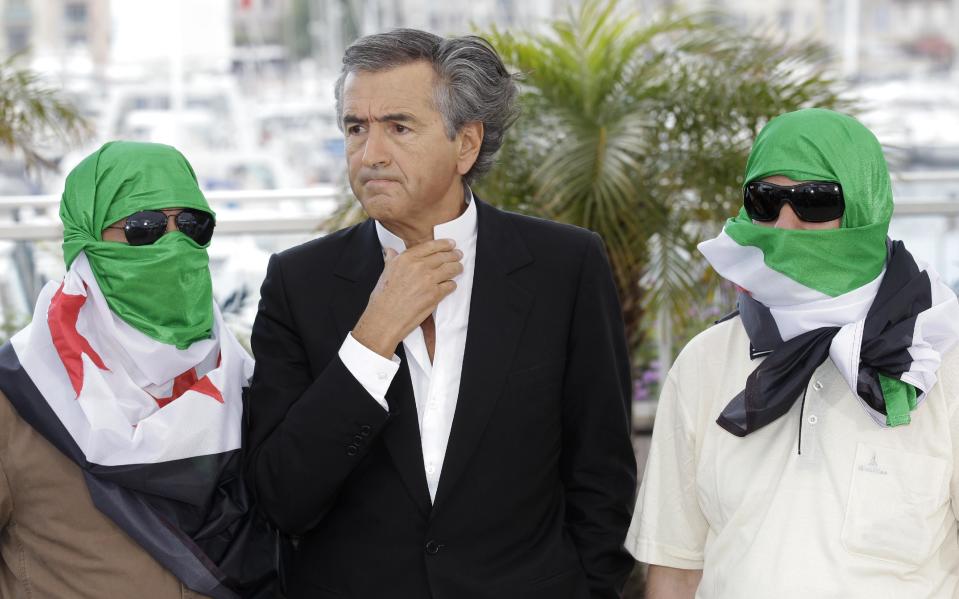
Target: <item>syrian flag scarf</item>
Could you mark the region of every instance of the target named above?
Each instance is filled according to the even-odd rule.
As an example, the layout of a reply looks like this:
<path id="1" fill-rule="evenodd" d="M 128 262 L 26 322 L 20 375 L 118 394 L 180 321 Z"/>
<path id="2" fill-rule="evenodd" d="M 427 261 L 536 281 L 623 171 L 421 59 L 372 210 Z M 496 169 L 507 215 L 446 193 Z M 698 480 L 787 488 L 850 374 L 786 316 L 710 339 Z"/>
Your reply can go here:
<path id="1" fill-rule="evenodd" d="M 143 327 L 134 302 L 120 301 L 125 310 L 118 312 L 102 288 L 100 265 L 122 266 L 111 261 L 91 260 L 86 247 L 72 254 L 64 280 L 46 284 L 38 299 L 32 322 L 0 349 L 0 387 L 23 419 L 81 468 L 94 504 L 191 590 L 218 599 L 266 596 L 275 570 L 272 534 L 254 510 L 242 480 L 243 392 L 252 374 L 253 361 L 230 333 L 211 298 L 197 321 L 209 331 L 200 340 L 188 341 L 197 331 L 172 317 Z M 80 180 L 112 186 L 123 212 L 146 209 L 129 198 L 165 194 L 162 208 L 179 206 L 179 196 L 170 187 L 189 188 L 192 172 L 180 167 L 186 160 L 172 148 L 150 144 L 123 144 L 122 160 L 114 160 L 102 149 L 71 173 L 61 212 L 102 215 L 93 219 L 65 220 L 65 239 L 89 239 L 88 247 L 94 251 L 110 244 L 135 252 L 143 259 L 129 263 L 128 273 L 148 278 L 156 255 L 169 255 L 170 249 L 99 241 L 99 232 L 117 216 L 98 204 L 115 198 L 70 188 Z M 193 299 L 177 296 L 185 290 L 175 285 L 159 298 L 170 311 L 193 309 Z M 153 171 L 171 164 L 176 168 L 165 179 Z M 98 205 L 74 206 L 82 196 Z M 120 261 L 121 254 L 108 247 L 103 250 Z M 136 159 L 143 160 L 139 169 L 131 168 Z M 95 169 L 94 173 L 76 173 L 85 168 Z M 183 234 L 171 231 L 163 239 Z M 206 254 L 200 246 L 189 250 Z M 193 197 L 192 204 L 207 205 Z"/>
<path id="2" fill-rule="evenodd" d="M 890 179 L 881 147 L 873 134 L 852 117 L 821 109 L 808 109 L 783 115 L 770 121 L 756 139 L 747 164 L 746 183 L 779 174 L 797 181 L 814 180 L 840 182 L 846 207 L 839 229 L 813 230 L 788 230 L 754 224 L 744 210 L 728 221 L 719 237 L 700 244 L 699 249 L 718 273 L 745 291 L 740 298 L 740 311 L 755 354 L 768 356 L 745 381 L 745 389 L 730 401 L 716 422 L 732 434 L 743 437 L 785 414 L 805 390 L 815 370 L 830 356 L 865 411 L 881 426 L 905 425 L 935 383 L 942 355 L 959 342 L 959 301 L 933 270 L 916 261 L 900 242 L 891 242 L 886 238 L 893 205 Z"/>

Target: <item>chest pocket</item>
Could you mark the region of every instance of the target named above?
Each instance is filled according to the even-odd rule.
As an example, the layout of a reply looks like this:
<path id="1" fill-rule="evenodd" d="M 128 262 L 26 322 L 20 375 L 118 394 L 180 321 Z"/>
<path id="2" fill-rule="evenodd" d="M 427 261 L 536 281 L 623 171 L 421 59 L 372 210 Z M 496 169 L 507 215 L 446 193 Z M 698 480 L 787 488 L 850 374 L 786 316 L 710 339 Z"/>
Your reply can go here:
<path id="1" fill-rule="evenodd" d="M 860 443 L 857 450 L 842 534 L 842 543 L 849 552 L 918 566 L 925 562 L 942 541 L 947 530 L 946 519 L 949 514 L 946 461 L 936 457 L 905 452 L 900 450 Z"/>

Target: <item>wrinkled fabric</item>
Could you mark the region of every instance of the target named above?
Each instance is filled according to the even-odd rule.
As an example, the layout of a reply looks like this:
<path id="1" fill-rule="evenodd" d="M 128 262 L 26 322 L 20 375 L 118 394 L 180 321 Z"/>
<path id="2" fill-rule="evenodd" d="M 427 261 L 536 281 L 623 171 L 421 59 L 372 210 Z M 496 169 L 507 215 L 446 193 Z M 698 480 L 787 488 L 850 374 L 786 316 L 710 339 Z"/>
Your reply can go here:
<path id="1" fill-rule="evenodd" d="M 726 224 L 725 232 L 741 245 L 760 248 L 769 267 L 806 286 L 833 297 L 849 292 L 874 280 L 882 271 L 886 258 L 886 239 L 893 208 L 891 180 L 881 146 L 873 134 L 853 117 L 824 109 L 806 109 L 782 115 L 771 120 L 756 138 L 747 163 L 744 184 L 773 175 L 783 175 L 797 181 L 813 180 L 839 182 L 843 190 L 845 209 L 840 228 L 827 230 L 782 230 L 752 223 L 744 208 Z"/>
<path id="2" fill-rule="evenodd" d="M 111 313 L 83 252 L 79 254 L 61 282 L 50 282 L 41 292 L 32 323 L 12 338 L 0 361 L 0 388 L 23 419 L 81 468 L 94 505 L 191 590 L 218 599 L 268 597 L 275 576 L 274 535 L 257 513 L 242 478 L 243 393 L 253 372 L 253 361 L 227 329 L 217 308 L 210 303 L 215 316 L 212 337 L 181 350 L 148 337 Z"/>
<path id="3" fill-rule="evenodd" d="M 0 387 L 22 418 L 82 470 L 93 504 L 188 588 L 216 599 L 271 596 L 276 566 L 274 536 L 253 505 L 242 479 L 243 395 L 253 371 L 253 361 L 227 329 L 213 301 L 206 249 L 176 230 L 162 236 L 154 245 L 136 246 L 100 240 L 104 227 L 140 210 L 182 207 L 210 211 L 187 161 L 175 148 L 158 145 L 113 141 L 87 158 L 69 174 L 61 206 L 67 271 L 62 281 L 48 283 L 38 298 L 33 321 L 0 350 Z"/>
<path id="4" fill-rule="evenodd" d="M 191 166 L 179 151 L 167 145 L 135 142 L 109 142 L 79 163 L 67 177 L 60 209 L 64 230 L 63 253 L 68 270 L 80 252 L 85 253 L 110 307 L 117 316 L 156 340 L 184 349 L 192 343 L 209 337 L 212 326 L 212 285 L 206 248 L 178 231 L 166 234 L 152 245 L 136 246 L 101 240 L 102 231 L 112 224 L 138 211 L 168 208 L 192 208 L 214 214 L 199 188 Z"/>
<path id="5" fill-rule="evenodd" d="M 744 209 L 727 223 L 719 237 L 700 244 L 699 249 L 720 275 L 739 286 L 771 313 L 783 341 L 747 381 L 745 390 L 731 401 L 718 422 L 729 431 L 742 436 L 784 414 L 804 390 L 814 369 L 830 356 L 874 420 L 885 427 L 905 424 L 935 380 L 941 354 L 959 340 L 959 310 L 954 293 L 941 283 L 934 271 L 919 266 L 900 243 L 890 244 L 886 237 L 893 206 L 888 169 L 880 146 L 874 135 L 852 117 L 821 109 L 807 109 L 772 119 L 756 139 L 747 166 L 744 183 L 780 174 L 797 181 L 819 180 L 839 182 L 843 188 L 846 209 L 839 229 L 791 230 L 752 223 Z M 881 294 L 893 288 L 905 304 L 895 306 Z M 884 330 L 892 316 L 902 321 L 892 332 Z M 897 355 L 898 363 L 889 363 L 888 355 Z"/>
<path id="6" fill-rule="evenodd" d="M 717 421 L 724 429 L 738 436 L 744 436 L 769 424 L 786 413 L 804 393 L 814 372 L 833 352 L 836 338 L 844 329 L 861 338 L 858 366 L 853 372 L 844 372 L 842 358 L 833 360 L 869 415 L 878 423 L 891 426 L 908 424 L 911 419 L 910 412 L 920 404 L 937 380 L 938 361 L 914 360 L 923 348 L 941 355 L 953 347 L 959 334 L 959 303 L 941 290 L 942 284 L 919 266 L 901 243 L 897 242 L 892 248 L 890 262 L 874 302 L 864 320 L 841 327 L 827 326 L 813 329 L 784 341 L 779 338 L 769 308 L 744 293 L 740 295 L 739 308 L 743 323 L 754 347 L 771 353 L 747 378 L 745 389 L 726 406 Z M 949 308 L 930 319 L 934 305 Z M 916 384 L 889 385 L 906 378 Z M 923 312 L 927 316 L 920 322 Z"/>
<path id="7" fill-rule="evenodd" d="M 156 463 L 235 450 L 241 445 L 242 392 L 253 373 L 253 361 L 230 333 L 215 306 L 213 337 L 181 350 L 148 337 L 112 314 L 83 253 L 74 262 L 61 283 L 50 281 L 40 294 L 32 323 L 10 339 L 25 369 L 90 462 L 106 466 Z"/>
<path id="8" fill-rule="evenodd" d="M 90 462 L 22 366 L 13 344 L 0 346 L 0 389 L 24 420 L 83 471 L 86 484 L 96 507 L 122 529 L 159 563 L 195 592 L 218 599 L 257 598 L 274 597 L 275 559 L 273 534 L 252 505 L 252 497 L 243 483 L 239 450 L 154 464 L 134 464 L 107 467 Z"/>

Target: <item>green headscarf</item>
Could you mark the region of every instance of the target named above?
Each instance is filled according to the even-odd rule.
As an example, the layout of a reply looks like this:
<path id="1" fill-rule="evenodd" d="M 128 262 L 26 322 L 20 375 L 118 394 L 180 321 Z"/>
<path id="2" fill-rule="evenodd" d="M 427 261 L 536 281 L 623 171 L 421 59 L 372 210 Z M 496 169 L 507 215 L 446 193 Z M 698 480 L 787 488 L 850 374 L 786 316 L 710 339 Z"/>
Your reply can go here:
<path id="1" fill-rule="evenodd" d="M 67 269 L 81 252 L 85 253 L 95 277 L 112 311 L 124 321 L 154 339 L 184 349 L 194 342 L 210 337 L 213 324 L 212 287 L 207 250 L 179 231 L 164 234 L 155 244 L 139 246 L 101 240 L 102 230 L 137 211 L 167 208 L 193 208 L 214 214 L 198 186 L 194 171 L 183 155 L 173 147 L 154 143 L 109 142 L 81 162 L 68 174 L 59 213 L 64 227 L 63 253 Z"/>
<path id="2" fill-rule="evenodd" d="M 817 180 L 839 182 L 843 189 L 845 210 L 840 229 L 826 230 L 783 230 L 753 224 L 744 209 L 726 224 L 726 233 L 741 245 L 755 246 L 763 251 L 766 264 L 771 268 L 806 286 L 833 297 L 846 293 L 874 280 L 884 268 L 886 257 L 886 240 L 893 207 L 891 181 L 881 146 L 873 134 L 853 117 L 828 110 L 812 108 L 784 114 L 771 120 L 763 129 L 755 141 L 748 160 L 744 184 L 773 175 L 783 175 L 797 181 Z"/>

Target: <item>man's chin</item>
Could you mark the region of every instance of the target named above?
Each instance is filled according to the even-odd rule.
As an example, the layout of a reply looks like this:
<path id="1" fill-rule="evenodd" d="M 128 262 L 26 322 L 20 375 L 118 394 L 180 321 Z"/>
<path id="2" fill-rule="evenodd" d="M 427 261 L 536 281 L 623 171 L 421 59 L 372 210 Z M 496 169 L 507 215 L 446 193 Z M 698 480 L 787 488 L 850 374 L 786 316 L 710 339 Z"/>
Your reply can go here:
<path id="1" fill-rule="evenodd" d="M 372 194 L 367 197 L 360 199 L 360 202 L 368 216 L 376 220 L 387 219 L 397 211 L 398 200 L 387 195 L 383 194 Z"/>

